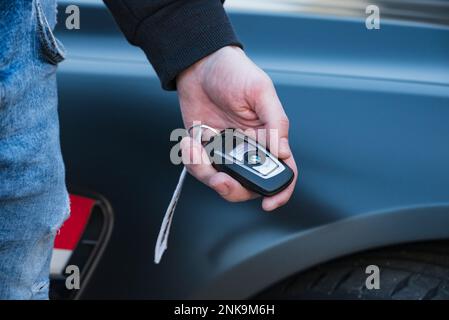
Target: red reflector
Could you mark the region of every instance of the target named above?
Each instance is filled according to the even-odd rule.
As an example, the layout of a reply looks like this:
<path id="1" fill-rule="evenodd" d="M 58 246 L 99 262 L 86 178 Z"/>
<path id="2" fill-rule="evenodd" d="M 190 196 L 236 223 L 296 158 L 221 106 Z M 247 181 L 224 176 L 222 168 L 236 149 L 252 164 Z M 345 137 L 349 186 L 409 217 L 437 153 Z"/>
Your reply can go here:
<path id="1" fill-rule="evenodd" d="M 74 195 L 70 195 L 71 209 L 71 215 L 64 223 L 56 237 L 54 245 L 54 248 L 58 249 L 62 249 L 73 250 L 75 249 L 89 219 L 93 207 L 95 203 L 95 200 L 88 198 L 80 196 Z"/>

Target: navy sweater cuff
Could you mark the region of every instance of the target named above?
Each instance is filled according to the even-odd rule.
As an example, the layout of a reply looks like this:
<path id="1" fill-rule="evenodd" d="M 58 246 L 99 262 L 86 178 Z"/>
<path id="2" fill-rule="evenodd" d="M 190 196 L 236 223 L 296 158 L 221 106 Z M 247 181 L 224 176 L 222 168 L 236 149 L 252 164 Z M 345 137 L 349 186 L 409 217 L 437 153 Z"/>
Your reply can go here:
<path id="1" fill-rule="evenodd" d="M 178 2 L 177 8 L 171 8 L 165 12 L 160 12 L 157 16 L 143 20 L 135 31 L 134 38 L 135 43 L 143 49 L 160 79 L 163 88 L 167 90 L 176 90 L 176 78 L 178 74 L 196 62 L 223 47 L 231 45 L 243 47 L 237 38 L 220 0 L 187 0 Z"/>

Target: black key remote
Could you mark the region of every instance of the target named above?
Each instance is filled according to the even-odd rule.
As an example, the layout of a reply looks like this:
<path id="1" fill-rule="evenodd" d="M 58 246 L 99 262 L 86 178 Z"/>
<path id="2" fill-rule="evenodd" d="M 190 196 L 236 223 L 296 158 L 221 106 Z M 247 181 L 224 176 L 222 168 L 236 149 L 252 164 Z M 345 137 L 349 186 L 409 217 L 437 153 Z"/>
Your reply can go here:
<path id="1" fill-rule="evenodd" d="M 211 139 L 205 146 L 205 148 L 216 170 L 226 173 L 241 183 L 244 187 L 264 196 L 271 196 L 283 190 L 292 182 L 294 175 L 292 169 L 285 164 L 282 160 L 278 159 L 265 148 L 259 144 L 253 139 L 246 135 L 242 132 L 234 129 L 225 129 Z"/>

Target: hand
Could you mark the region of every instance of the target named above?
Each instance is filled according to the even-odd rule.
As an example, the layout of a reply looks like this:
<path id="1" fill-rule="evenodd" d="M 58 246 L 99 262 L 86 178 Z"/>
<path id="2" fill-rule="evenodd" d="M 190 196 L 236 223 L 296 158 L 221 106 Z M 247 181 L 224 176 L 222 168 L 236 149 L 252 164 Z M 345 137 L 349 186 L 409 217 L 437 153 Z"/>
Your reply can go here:
<path id="1" fill-rule="evenodd" d="M 244 130 L 253 129 L 278 129 L 278 153 L 275 148 L 271 150 L 278 158 L 282 159 L 291 167 L 295 174 L 294 181 L 284 190 L 280 193 L 263 199 L 262 206 L 264 210 L 271 211 L 285 204 L 291 196 L 295 186 L 297 175 L 297 168 L 289 147 L 288 138 L 289 122 L 269 76 L 251 61 L 240 48 L 228 46 L 217 51 L 199 61 L 181 73 L 177 79 L 177 87 L 182 114 L 185 127 L 189 128 L 193 123 L 198 121 L 218 129 L 237 128 Z M 238 182 L 223 172 L 218 172 L 205 160 L 198 164 L 186 164 L 187 168 L 190 173 L 205 184 L 212 188 L 228 201 L 235 202 L 248 200 L 258 196 L 244 187 Z M 181 148 L 184 159 L 208 159 L 203 147 L 188 137 L 182 140 Z M 270 141 L 268 136 L 265 141 Z"/>

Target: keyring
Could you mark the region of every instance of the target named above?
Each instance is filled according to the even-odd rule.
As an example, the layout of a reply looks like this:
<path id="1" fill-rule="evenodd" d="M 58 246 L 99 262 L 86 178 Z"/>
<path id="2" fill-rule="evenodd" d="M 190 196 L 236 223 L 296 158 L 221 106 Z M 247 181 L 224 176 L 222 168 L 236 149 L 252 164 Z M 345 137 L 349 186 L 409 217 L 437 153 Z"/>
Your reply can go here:
<path id="1" fill-rule="evenodd" d="M 188 134 L 190 135 L 192 134 L 190 134 L 192 130 L 197 128 L 199 129 L 198 134 L 197 136 L 192 136 L 196 141 L 204 145 L 204 144 L 208 142 L 208 140 L 203 133 L 203 131 L 204 129 L 209 130 L 214 133 L 214 137 L 215 136 L 220 134 L 220 131 L 210 126 L 202 124 L 198 124 L 193 126 L 188 129 Z M 205 139 L 206 140 L 202 141 L 204 137 Z M 209 138 L 211 137 L 210 135 Z"/>
<path id="2" fill-rule="evenodd" d="M 202 124 L 198 124 L 198 125 L 191 126 L 188 130 L 188 134 L 190 135 L 192 129 L 199 127 L 201 129 L 207 129 L 213 132 L 217 135 L 221 132 L 220 131 L 210 126 Z"/>

